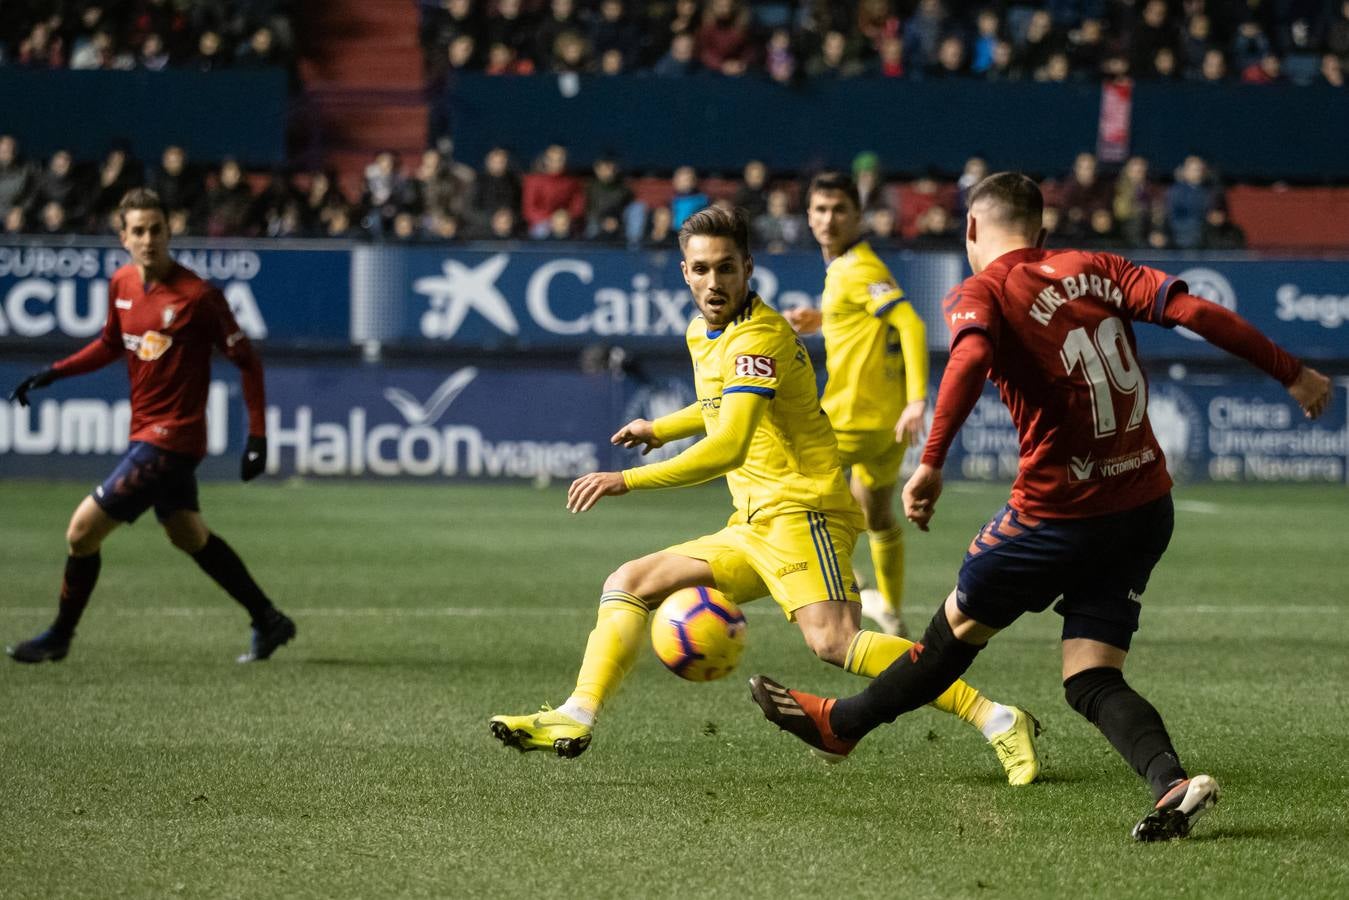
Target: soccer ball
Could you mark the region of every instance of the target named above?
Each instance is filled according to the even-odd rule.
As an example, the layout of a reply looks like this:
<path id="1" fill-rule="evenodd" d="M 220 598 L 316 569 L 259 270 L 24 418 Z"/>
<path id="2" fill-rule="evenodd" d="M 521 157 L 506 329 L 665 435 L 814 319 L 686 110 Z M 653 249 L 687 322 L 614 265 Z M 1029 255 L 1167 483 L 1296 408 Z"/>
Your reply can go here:
<path id="1" fill-rule="evenodd" d="M 651 629 L 652 644 L 657 656 L 667 668 L 682 678 L 692 681 L 712 681 L 728 675 L 737 665 L 745 646 L 746 621 L 736 604 L 714 588 L 697 587 L 682 589 L 671 594 L 654 614 Z"/>

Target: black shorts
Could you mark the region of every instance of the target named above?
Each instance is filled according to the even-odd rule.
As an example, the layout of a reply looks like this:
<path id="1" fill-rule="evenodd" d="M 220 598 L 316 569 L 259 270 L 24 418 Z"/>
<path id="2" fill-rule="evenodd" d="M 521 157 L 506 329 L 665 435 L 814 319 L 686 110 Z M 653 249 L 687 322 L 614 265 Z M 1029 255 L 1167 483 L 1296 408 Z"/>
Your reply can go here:
<path id="1" fill-rule="evenodd" d="M 200 461 L 194 457 L 164 450 L 144 442 L 136 442 L 131 444 L 115 469 L 91 494 L 96 503 L 112 518 L 127 523 L 133 522 L 153 505 L 158 520 L 162 523 L 179 510 L 199 511 L 198 490 L 195 471 Z"/>
<path id="2" fill-rule="evenodd" d="M 1003 629 L 1025 612 L 1041 612 L 1061 596 L 1054 610 L 1063 617 L 1063 638 L 1088 638 L 1127 650 L 1139 623 L 1140 601 L 1152 570 L 1168 546 L 1175 521 L 1170 494 L 1135 509 L 1098 517 L 1068 520 L 1033 519 L 1004 506 L 971 543 L 959 575 L 957 601 L 962 612 L 984 625 Z"/>

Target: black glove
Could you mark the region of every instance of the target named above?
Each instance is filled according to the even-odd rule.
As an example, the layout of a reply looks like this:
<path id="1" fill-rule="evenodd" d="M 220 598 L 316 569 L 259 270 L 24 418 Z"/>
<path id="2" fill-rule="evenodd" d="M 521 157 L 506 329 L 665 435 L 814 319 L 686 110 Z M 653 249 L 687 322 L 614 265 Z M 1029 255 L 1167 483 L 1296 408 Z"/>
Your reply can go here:
<path id="1" fill-rule="evenodd" d="M 10 402 L 17 402 L 24 407 L 29 406 L 28 392 L 33 389 L 45 387 L 57 379 L 55 371 L 49 368 L 28 377 L 10 392 L 9 398 Z"/>
<path id="2" fill-rule="evenodd" d="M 241 462 L 241 479 L 246 482 L 252 480 L 265 471 L 267 459 L 267 439 L 263 436 L 249 436 Z"/>

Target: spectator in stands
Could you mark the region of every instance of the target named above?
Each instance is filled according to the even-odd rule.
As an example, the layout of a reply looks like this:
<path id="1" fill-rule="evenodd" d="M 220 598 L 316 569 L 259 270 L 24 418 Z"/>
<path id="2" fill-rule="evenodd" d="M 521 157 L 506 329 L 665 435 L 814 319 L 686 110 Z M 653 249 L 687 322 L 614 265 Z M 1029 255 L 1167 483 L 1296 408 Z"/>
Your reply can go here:
<path id="1" fill-rule="evenodd" d="M 629 68 L 639 60 L 644 42 L 644 33 L 639 24 L 629 16 L 623 0 L 600 0 L 598 15 L 592 20 L 590 39 L 594 52 L 601 58 L 611 51 L 617 51 L 620 55 L 623 69 Z"/>
<path id="2" fill-rule="evenodd" d="M 564 206 L 556 209 L 548 216 L 545 229 L 540 233 L 533 233 L 533 237 L 554 241 L 570 241 L 575 239 L 575 219 Z"/>
<path id="3" fill-rule="evenodd" d="M 1262 27 L 1259 22 L 1253 19 L 1247 19 L 1239 24 L 1231 49 L 1232 66 L 1235 71 L 1244 73 L 1250 66 L 1256 65 L 1271 52 L 1271 47 Z"/>
<path id="4" fill-rule="evenodd" d="M 795 83 L 800 70 L 790 30 L 784 27 L 778 27 L 771 32 L 765 51 L 764 68 L 769 77 L 778 84 L 789 85 Z"/>
<path id="5" fill-rule="evenodd" d="M 20 65 L 36 69 L 53 69 L 65 67 L 64 45 L 60 36 L 52 33 L 50 26 L 46 20 L 36 22 L 27 36 L 19 46 L 17 58 Z"/>
<path id="6" fill-rule="evenodd" d="M 458 37 L 466 35 L 476 43 L 482 37 L 482 23 L 473 0 L 438 0 L 432 5 L 426 2 L 421 3 L 422 21 L 420 31 L 421 40 L 429 58 L 443 57 L 445 49 Z"/>
<path id="7" fill-rule="evenodd" d="M 710 0 L 696 35 L 698 59 L 702 67 L 729 76 L 743 75 L 757 59 L 757 49 L 753 41 L 749 11 L 740 0 Z"/>
<path id="8" fill-rule="evenodd" d="M 884 195 L 884 188 L 881 176 L 879 157 L 874 152 L 864 151 L 855 156 L 852 163 L 853 180 L 858 190 L 860 208 L 864 213 L 873 209 L 888 205 Z"/>
<path id="9" fill-rule="evenodd" d="M 315 170 L 309 175 L 307 188 L 304 192 L 300 208 L 303 227 L 310 233 L 319 234 L 325 229 L 326 219 L 336 207 L 346 208 L 350 205 L 343 193 L 335 172 L 320 170 Z"/>
<path id="10" fill-rule="evenodd" d="M 1084 249 L 1108 252 L 1117 252 L 1126 248 L 1126 244 L 1120 237 L 1115 218 L 1109 208 L 1098 208 L 1091 211 L 1084 234 L 1075 239 L 1076 245 Z"/>
<path id="11" fill-rule="evenodd" d="M 1220 49 L 1212 48 L 1205 53 L 1198 78 L 1202 82 L 1212 84 L 1223 82 L 1227 79 L 1227 66 L 1226 57 Z"/>
<path id="12" fill-rule="evenodd" d="M 130 42 L 133 47 L 141 47 L 150 35 L 159 35 L 163 45 L 171 51 L 182 49 L 181 43 L 187 34 L 188 20 L 171 0 L 142 0 L 133 13 L 130 30 Z"/>
<path id="13" fill-rule="evenodd" d="M 804 218 L 791 212 L 789 195 L 784 188 L 775 188 L 769 191 L 767 210 L 752 222 L 756 246 L 769 253 L 780 253 L 801 245 L 803 237 L 806 233 Z"/>
<path id="14" fill-rule="evenodd" d="M 1316 83 L 1320 85 L 1338 88 L 1343 88 L 1346 83 L 1343 65 L 1340 58 L 1331 53 L 1322 54 Z"/>
<path id="15" fill-rule="evenodd" d="M 700 190 L 697 173 L 692 166 L 681 166 L 674 171 L 671 183 L 674 193 L 671 203 L 671 211 L 673 219 L 673 226 L 677 231 L 689 216 L 707 207 L 710 203 L 709 197 Z"/>
<path id="16" fill-rule="evenodd" d="M 515 49 L 504 43 L 497 42 L 488 47 L 488 56 L 484 71 L 486 75 L 501 76 L 515 76 L 532 74 L 534 70 L 534 65 L 532 60 L 520 57 Z"/>
<path id="17" fill-rule="evenodd" d="M 455 166 L 436 149 L 429 149 L 423 152 L 411 184 L 411 202 L 415 209 L 427 216 L 440 214 L 462 218 L 467 209 L 471 182 L 465 182 L 459 172 L 463 167 Z"/>
<path id="18" fill-rule="evenodd" d="M 528 58 L 530 47 L 534 37 L 534 18 L 524 7 L 521 0 L 497 0 L 494 7 L 490 7 L 485 22 L 480 43 L 489 47 L 495 44 L 503 44 L 512 49 L 516 56 Z"/>
<path id="19" fill-rule="evenodd" d="M 137 62 L 138 68 L 150 71 L 161 71 L 168 67 L 170 59 L 169 54 L 160 35 L 152 33 L 143 40 Z"/>
<path id="20" fill-rule="evenodd" d="M 442 81 L 451 74 L 456 72 L 475 69 L 477 62 L 477 46 L 476 39 L 470 34 L 460 34 L 451 39 L 446 48 L 443 60 L 437 67 L 437 71 L 432 76 L 434 80 Z"/>
<path id="21" fill-rule="evenodd" d="M 79 220 L 86 210 L 76 177 L 71 153 L 63 148 L 53 153 L 46 169 L 37 175 L 30 203 L 30 211 L 39 213 L 44 223 L 48 217 L 44 211 L 47 206 L 55 204 L 63 210 L 63 227 L 66 218 Z"/>
<path id="22" fill-rule="evenodd" d="M 201 232 L 212 237 L 228 237 L 249 236 L 257 233 L 257 224 L 251 219 L 254 208 L 254 196 L 244 177 L 242 169 L 237 161 L 227 157 L 222 163 L 212 186 L 204 196 L 201 209 L 197 216 Z"/>
<path id="23" fill-rule="evenodd" d="M 1182 40 L 1182 57 L 1184 71 L 1187 77 L 1193 78 L 1195 74 L 1202 71 L 1205 56 L 1213 47 L 1211 19 L 1201 11 L 1190 17 L 1185 26 L 1185 34 Z"/>
<path id="24" fill-rule="evenodd" d="M 1241 72 L 1241 81 L 1245 84 L 1263 85 L 1281 83 L 1285 80 L 1283 76 L 1281 58 L 1271 52 L 1262 57 L 1259 61 L 1248 66 Z"/>
<path id="25" fill-rule="evenodd" d="M 856 59 L 853 49 L 846 35 L 842 31 L 832 30 L 824 35 L 819 52 L 807 65 L 806 74 L 813 79 L 842 78 L 855 77 L 863 72 L 864 68 L 862 63 Z"/>
<path id="26" fill-rule="evenodd" d="M 742 180 L 733 199 L 734 205 L 744 210 L 750 223 L 767 210 L 767 167 L 761 160 L 749 160 L 742 171 Z"/>
<path id="27" fill-rule="evenodd" d="M 229 67 L 230 61 L 224 50 L 222 39 L 219 33 L 213 30 L 206 30 L 198 37 L 196 52 L 188 62 L 187 67 L 194 70 L 205 72 L 218 71 Z"/>
<path id="28" fill-rule="evenodd" d="M 99 166 L 92 212 L 96 220 L 95 225 L 102 227 L 127 191 L 144 183 L 143 169 L 131 155 L 130 144 L 119 140 L 112 145 Z"/>
<path id="29" fill-rule="evenodd" d="M 1081 20 L 1077 27 L 1068 32 L 1068 51 L 1070 68 L 1075 75 L 1095 78 L 1107 53 L 1103 24 L 1100 18 L 1089 17 Z"/>
<path id="30" fill-rule="evenodd" d="M 421 228 L 421 235 L 424 240 L 440 242 L 448 242 L 456 240 L 460 237 L 461 221 L 459 217 L 440 211 L 436 211 L 425 217 Z"/>
<path id="31" fill-rule="evenodd" d="M 1020 69 L 1016 66 L 1013 46 L 1009 41 L 1002 39 L 994 43 L 990 66 L 982 73 L 986 81 L 1004 81 L 1019 80 L 1021 76 Z"/>
<path id="32" fill-rule="evenodd" d="M 1163 47 L 1156 50 L 1151 69 L 1151 77 L 1160 81 L 1178 80 L 1180 76 L 1180 71 L 1174 50 L 1169 47 Z"/>
<path id="33" fill-rule="evenodd" d="M 993 65 L 993 51 L 1001 36 L 1001 21 L 995 9 L 988 8 L 980 11 L 976 17 L 976 31 L 971 50 L 971 71 L 979 75 L 986 73 Z"/>
<path id="34" fill-rule="evenodd" d="M 955 34 L 951 34 L 942 38 L 938 45 L 937 53 L 935 62 L 927 67 L 926 71 L 927 77 L 942 78 L 955 78 L 964 77 L 968 74 L 964 41 L 961 37 Z"/>
<path id="35" fill-rule="evenodd" d="M 15 235 L 25 233 L 27 229 L 27 219 L 24 208 L 20 206 L 14 206 L 3 213 L 3 233 Z"/>
<path id="36" fill-rule="evenodd" d="M 521 237 L 517 215 L 512 207 L 502 206 L 492 212 L 489 221 L 489 228 L 488 237 L 495 240 L 514 240 Z"/>
<path id="37" fill-rule="evenodd" d="M 674 36 L 667 52 L 657 63 L 654 68 L 654 74 L 661 77 L 681 77 L 697 73 L 701 68 L 696 56 L 696 42 L 693 33 L 684 32 Z"/>
<path id="38" fill-rule="evenodd" d="M 485 157 L 483 172 L 478 176 L 473 193 L 473 215 L 484 226 L 499 209 L 506 208 L 514 213 L 521 208 L 521 182 L 513 167 L 509 153 L 505 148 L 499 146 L 491 148 Z"/>
<path id="39" fill-rule="evenodd" d="M 983 157 L 976 156 L 968 158 L 956 183 L 957 191 L 956 200 L 957 204 L 956 215 L 962 220 L 968 212 L 968 196 L 971 189 L 989 174 L 987 162 Z"/>
<path id="40" fill-rule="evenodd" d="M 239 68 L 260 68 L 281 65 L 284 61 L 280 52 L 275 43 L 275 37 L 270 27 L 264 26 L 256 29 L 251 35 L 247 43 L 238 48 L 235 63 Z"/>
<path id="41" fill-rule="evenodd" d="M 903 78 L 907 74 L 903 57 L 903 41 L 898 37 L 887 37 L 882 40 L 879 56 L 876 62 L 875 74 L 884 78 Z"/>
<path id="42" fill-rule="evenodd" d="M 1083 152 L 1075 157 L 1072 173 L 1062 189 L 1059 202 L 1063 212 L 1064 221 L 1061 233 L 1069 240 L 1086 233 L 1091 213 L 1097 209 L 1110 209 L 1113 200 L 1111 187 L 1099 175 L 1098 163 L 1094 154 Z"/>
<path id="43" fill-rule="evenodd" d="M 70 67 L 77 70 L 126 70 L 134 68 L 136 64 L 135 58 L 130 54 L 118 50 L 113 34 L 108 29 L 100 29 L 88 40 L 79 45 L 72 55 Z"/>
<path id="44" fill-rule="evenodd" d="M 963 237 L 958 225 L 945 207 L 938 202 L 930 206 L 917 218 L 916 233 L 909 245 L 916 249 L 949 250 L 960 247 Z"/>
<path id="45" fill-rule="evenodd" d="M 590 47 L 586 38 L 579 31 L 569 30 L 559 34 L 555 40 L 551 59 L 552 63 L 551 67 L 554 72 L 563 73 L 585 73 L 591 68 Z"/>
<path id="46" fill-rule="evenodd" d="M 1147 171 L 1147 162 L 1142 156 L 1134 156 L 1127 160 L 1115 182 L 1112 206 L 1113 215 L 1120 237 L 1131 247 L 1145 247 L 1147 235 L 1151 229 L 1153 217 L 1153 199 Z"/>
<path id="47" fill-rule="evenodd" d="M 533 172 L 526 175 L 522 182 L 522 216 L 532 237 L 544 237 L 549 229 L 549 218 L 557 209 L 566 209 L 573 221 L 582 218 L 585 210 L 585 194 L 581 180 L 567 172 L 567 150 L 559 144 L 551 144 L 538 158 Z"/>
<path id="48" fill-rule="evenodd" d="M 170 145 L 162 151 L 160 167 L 151 176 L 146 185 L 158 193 L 170 213 L 176 210 L 190 210 L 196 206 L 203 192 L 203 186 L 200 179 L 189 165 L 185 151 L 180 146 Z"/>
<path id="49" fill-rule="evenodd" d="M 353 221 L 352 212 L 350 207 L 338 204 L 331 207 L 325 220 L 323 236 L 332 239 L 352 239 L 366 236 Z"/>
<path id="50" fill-rule="evenodd" d="M 361 205 L 370 213 L 371 217 L 367 227 L 377 236 L 386 227 L 390 226 L 398 211 L 397 207 L 404 193 L 404 180 L 397 157 L 391 150 L 379 152 L 373 161 L 367 165 L 363 173 L 364 183 Z"/>
<path id="51" fill-rule="evenodd" d="M 894 213 L 889 207 L 874 208 L 866 214 L 864 219 L 869 232 L 868 242 L 876 249 L 886 249 L 898 247 L 900 238 Z"/>
<path id="52" fill-rule="evenodd" d="M 586 212 L 585 237 L 594 238 L 604 234 L 621 236 L 624 211 L 633 200 L 633 193 L 621 179 L 617 161 L 612 156 L 604 155 L 596 159 L 593 165 L 593 178 L 586 188 Z"/>
<path id="53" fill-rule="evenodd" d="M 264 232 L 267 237 L 283 239 L 304 237 L 306 230 L 304 224 L 302 208 L 299 202 L 291 200 L 278 209 L 269 210 L 264 223 Z"/>
<path id="54" fill-rule="evenodd" d="M 1052 21 L 1048 12 L 1039 8 L 1029 18 L 1025 35 L 1016 50 L 1014 58 L 1014 66 L 1023 78 L 1029 78 L 1044 68 L 1052 54 L 1064 49 L 1064 42 L 1052 27 Z"/>
<path id="55" fill-rule="evenodd" d="M 20 156 L 17 140 L 10 134 L 0 134 L 0 216 L 8 216 L 11 209 L 17 208 L 22 211 L 26 206 L 36 183 L 35 174 L 31 166 Z"/>
<path id="56" fill-rule="evenodd" d="M 1214 203 L 1214 192 L 1209 183 L 1208 170 L 1205 161 L 1197 155 L 1188 155 L 1178 170 L 1175 182 L 1168 190 L 1166 196 L 1166 214 L 1172 243 L 1179 249 L 1192 250 L 1201 246 L 1203 224 L 1208 210 Z"/>
<path id="57" fill-rule="evenodd" d="M 68 225 L 65 209 L 60 202 L 52 201 L 41 205 L 38 217 L 38 227 L 35 233 L 52 236 L 67 234 L 71 230 Z"/>
<path id="58" fill-rule="evenodd" d="M 388 233 L 389 237 L 396 241 L 404 243 L 413 241 L 420 237 L 418 230 L 416 217 L 409 211 L 404 210 L 396 213 L 392 220 Z"/>
<path id="59" fill-rule="evenodd" d="M 939 43 L 946 29 L 947 14 L 941 0 L 920 0 L 914 13 L 904 24 L 903 34 L 904 46 L 903 56 L 911 70 L 921 71 L 935 60 Z"/>
<path id="60" fill-rule="evenodd" d="M 577 12 L 575 0 L 551 0 L 547 12 L 541 19 L 535 29 L 533 57 L 541 68 L 550 67 L 554 58 L 557 39 L 565 32 L 585 33 L 586 26 Z"/>
<path id="61" fill-rule="evenodd" d="M 1341 0 L 1337 11 L 1328 15 L 1328 24 L 1325 29 L 1324 48 L 1328 53 L 1337 56 L 1342 63 L 1349 62 L 1349 0 Z"/>
<path id="62" fill-rule="evenodd" d="M 1202 230 L 1201 247 L 1207 250 L 1234 250 L 1245 249 L 1246 239 L 1244 231 L 1230 220 L 1227 206 L 1224 199 L 1217 197 L 1207 210 Z"/>
<path id="63" fill-rule="evenodd" d="M 901 20 L 895 13 L 889 0 L 861 0 L 857 5 L 857 32 L 870 48 L 871 52 L 879 55 L 885 40 L 900 37 L 902 32 Z"/>
<path id="64" fill-rule="evenodd" d="M 649 221 L 644 246 L 649 249 L 668 249 L 677 246 L 677 230 L 673 225 L 673 216 L 669 207 L 657 206 L 650 211 Z"/>
<path id="65" fill-rule="evenodd" d="M 1176 27 L 1170 20 L 1166 0 L 1146 0 L 1140 19 L 1136 25 L 1130 39 L 1132 53 L 1131 60 L 1132 69 L 1140 77 L 1147 78 L 1157 76 L 1154 64 L 1158 51 L 1165 47 L 1174 54 L 1179 44 L 1179 37 Z"/>

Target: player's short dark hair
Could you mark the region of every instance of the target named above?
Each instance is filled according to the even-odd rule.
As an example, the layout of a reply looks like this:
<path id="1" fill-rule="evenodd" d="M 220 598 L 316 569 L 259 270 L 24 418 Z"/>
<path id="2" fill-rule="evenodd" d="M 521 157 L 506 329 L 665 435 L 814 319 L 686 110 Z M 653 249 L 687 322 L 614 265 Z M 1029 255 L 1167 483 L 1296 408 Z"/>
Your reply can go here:
<path id="1" fill-rule="evenodd" d="M 127 212 L 134 210 L 158 210 L 167 223 L 168 218 L 167 209 L 157 192 L 148 188 L 138 187 L 125 192 L 116 209 L 116 220 L 120 228 L 125 226 L 125 216 Z"/>
<path id="2" fill-rule="evenodd" d="M 1044 206 L 1043 196 L 1037 183 L 1026 175 L 1015 172 L 999 172 L 987 176 L 973 187 L 968 195 L 967 206 L 972 209 L 977 203 L 986 202 L 989 206 L 989 216 L 994 224 L 1010 228 L 1019 228 L 1029 236 L 1036 236 L 1041 229 Z"/>
<path id="3" fill-rule="evenodd" d="M 839 172 L 823 172 L 815 176 L 810 183 L 807 193 L 808 200 L 817 192 L 835 191 L 844 193 L 855 207 L 860 210 L 861 204 L 859 192 L 855 182 L 850 176 Z"/>
<path id="4" fill-rule="evenodd" d="M 680 227 L 678 238 L 681 250 L 686 249 L 689 239 L 695 236 L 720 237 L 731 238 L 742 256 L 749 257 L 749 229 L 748 218 L 744 210 L 739 208 L 727 209 L 716 206 L 711 206 L 689 216 Z"/>

